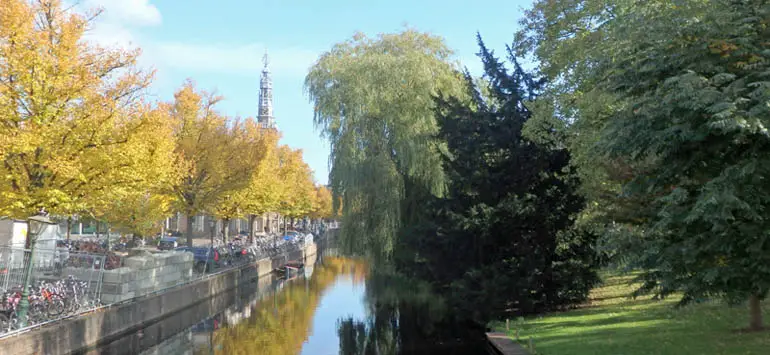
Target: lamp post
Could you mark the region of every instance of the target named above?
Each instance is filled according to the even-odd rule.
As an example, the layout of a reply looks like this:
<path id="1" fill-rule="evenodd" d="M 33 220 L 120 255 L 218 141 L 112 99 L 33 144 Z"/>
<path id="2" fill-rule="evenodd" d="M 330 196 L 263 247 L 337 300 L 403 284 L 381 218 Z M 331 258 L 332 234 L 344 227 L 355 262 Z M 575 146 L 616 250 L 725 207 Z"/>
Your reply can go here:
<path id="1" fill-rule="evenodd" d="M 29 286 L 32 272 L 35 243 L 39 235 L 47 226 L 55 224 L 54 222 L 47 218 L 42 210 L 38 215 L 33 216 L 28 219 L 27 241 L 29 245 L 28 260 L 23 277 L 23 287 L 19 307 L 18 318 L 21 327 L 27 327 L 27 315 L 29 307 Z"/>

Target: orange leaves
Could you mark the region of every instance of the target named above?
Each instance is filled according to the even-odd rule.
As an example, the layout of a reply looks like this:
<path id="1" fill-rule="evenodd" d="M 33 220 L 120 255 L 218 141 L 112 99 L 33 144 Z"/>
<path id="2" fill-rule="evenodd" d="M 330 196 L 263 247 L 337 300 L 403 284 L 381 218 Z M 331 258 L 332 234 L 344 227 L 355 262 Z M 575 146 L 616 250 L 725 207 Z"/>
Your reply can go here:
<path id="1" fill-rule="evenodd" d="M 722 57 L 725 58 L 730 56 L 732 52 L 736 51 L 739 47 L 734 44 L 723 40 L 713 40 L 708 46 L 710 51 L 714 54 L 718 54 Z"/>

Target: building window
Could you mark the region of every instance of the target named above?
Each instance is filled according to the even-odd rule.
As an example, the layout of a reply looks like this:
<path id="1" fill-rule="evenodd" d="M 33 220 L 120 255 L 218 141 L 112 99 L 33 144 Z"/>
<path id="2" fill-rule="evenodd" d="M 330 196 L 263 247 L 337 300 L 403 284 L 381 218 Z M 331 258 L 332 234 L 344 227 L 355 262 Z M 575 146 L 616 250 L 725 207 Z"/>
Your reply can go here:
<path id="1" fill-rule="evenodd" d="M 194 231 L 199 232 L 203 232 L 204 230 L 204 216 L 199 215 L 194 217 Z"/>

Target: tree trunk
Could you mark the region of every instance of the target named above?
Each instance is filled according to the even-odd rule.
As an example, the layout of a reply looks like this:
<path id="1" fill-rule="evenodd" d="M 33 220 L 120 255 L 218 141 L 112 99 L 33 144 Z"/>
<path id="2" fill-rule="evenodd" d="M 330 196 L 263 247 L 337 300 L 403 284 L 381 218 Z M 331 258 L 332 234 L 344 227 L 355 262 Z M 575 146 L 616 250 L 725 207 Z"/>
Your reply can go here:
<path id="1" fill-rule="evenodd" d="M 95 234 L 97 241 L 100 237 L 100 225 L 98 219 L 95 223 Z"/>
<path id="2" fill-rule="evenodd" d="M 255 229 L 255 225 L 256 215 L 254 214 L 250 214 L 248 215 L 249 225 L 249 244 L 253 244 L 255 239 L 255 234 L 256 230 Z"/>
<path id="3" fill-rule="evenodd" d="M 749 299 L 750 316 L 750 320 L 749 329 L 752 330 L 759 330 L 763 329 L 763 325 L 762 312 L 759 296 L 755 295 L 751 295 Z"/>
<path id="4" fill-rule="evenodd" d="M 192 248 L 193 244 L 193 219 L 194 217 L 187 213 L 186 218 L 186 229 L 185 233 L 187 240 L 187 246 Z"/>
<path id="5" fill-rule="evenodd" d="M 230 221 L 229 217 L 224 219 L 222 219 L 223 223 L 223 244 L 226 244 L 229 237 Z"/>
<path id="6" fill-rule="evenodd" d="M 70 215 L 67 220 L 67 224 L 66 239 L 69 243 L 70 240 L 71 234 L 71 228 L 72 218 Z"/>

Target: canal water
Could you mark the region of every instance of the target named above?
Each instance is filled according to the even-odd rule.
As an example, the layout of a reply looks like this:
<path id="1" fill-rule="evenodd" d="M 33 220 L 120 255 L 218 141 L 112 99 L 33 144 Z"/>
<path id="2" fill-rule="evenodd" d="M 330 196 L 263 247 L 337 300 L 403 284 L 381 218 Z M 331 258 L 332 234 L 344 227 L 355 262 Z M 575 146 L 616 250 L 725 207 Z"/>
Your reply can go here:
<path id="1" fill-rule="evenodd" d="M 421 326 L 405 326 L 404 313 L 391 302 L 381 303 L 371 288 L 367 288 L 369 269 L 364 261 L 327 255 L 319 258 L 318 262 L 305 268 L 303 273 L 288 278 L 266 277 L 167 318 L 88 353 L 93 354 L 141 354 L 145 355 L 206 354 L 346 355 L 361 354 L 440 354 L 487 355 L 492 353 L 481 337 L 435 336 L 436 329 L 420 320 Z"/>

